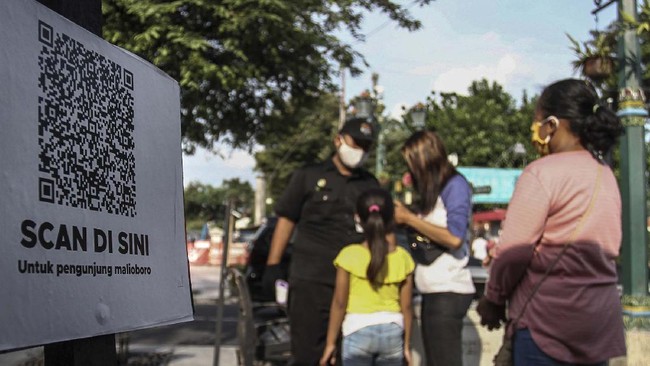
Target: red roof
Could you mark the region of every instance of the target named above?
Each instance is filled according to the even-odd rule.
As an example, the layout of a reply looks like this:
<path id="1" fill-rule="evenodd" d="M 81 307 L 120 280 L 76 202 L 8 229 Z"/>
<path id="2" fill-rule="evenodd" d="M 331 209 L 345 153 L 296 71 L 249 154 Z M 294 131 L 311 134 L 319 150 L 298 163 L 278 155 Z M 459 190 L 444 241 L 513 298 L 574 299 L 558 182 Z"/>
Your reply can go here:
<path id="1" fill-rule="evenodd" d="M 473 220 L 474 222 L 497 221 L 501 221 L 505 219 L 506 211 L 505 209 L 493 209 L 495 210 L 487 211 L 477 212 L 473 214 Z"/>

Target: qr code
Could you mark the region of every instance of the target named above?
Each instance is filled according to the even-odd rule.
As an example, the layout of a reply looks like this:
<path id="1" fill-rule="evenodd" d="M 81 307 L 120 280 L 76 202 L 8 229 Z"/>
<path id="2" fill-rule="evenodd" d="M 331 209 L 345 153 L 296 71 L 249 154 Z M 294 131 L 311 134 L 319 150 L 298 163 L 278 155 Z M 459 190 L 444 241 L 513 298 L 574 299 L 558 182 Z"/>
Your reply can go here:
<path id="1" fill-rule="evenodd" d="M 39 199 L 44 202 L 132 217 L 136 216 L 136 185 L 134 147 L 134 100 L 133 96 L 134 80 L 132 73 L 104 56 L 86 48 L 78 41 L 65 34 L 59 33 L 46 23 L 39 21 L 39 40 L 42 45 L 38 59 L 39 69 L 38 124 L 39 146 Z"/>

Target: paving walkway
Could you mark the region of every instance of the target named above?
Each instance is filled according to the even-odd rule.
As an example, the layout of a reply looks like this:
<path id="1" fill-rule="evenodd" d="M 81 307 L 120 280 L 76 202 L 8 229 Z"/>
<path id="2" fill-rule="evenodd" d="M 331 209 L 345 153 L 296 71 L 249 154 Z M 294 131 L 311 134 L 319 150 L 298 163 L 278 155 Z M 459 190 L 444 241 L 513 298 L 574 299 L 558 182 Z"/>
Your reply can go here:
<path id="1" fill-rule="evenodd" d="M 212 366 L 214 359 L 214 347 L 208 346 L 161 346 L 139 345 L 130 345 L 128 365 L 134 365 L 203 366 Z M 0 354 L 0 366 L 30 366 L 43 365 L 43 347 L 30 348 L 30 349 L 2 354 Z M 219 354 L 219 366 L 237 366 L 237 347 L 233 346 L 221 346 Z"/>
<path id="2" fill-rule="evenodd" d="M 150 354 L 155 353 L 167 355 L 164 365 L 175 366 L 209 366 L 213 365 L 214 357 L 214 347 L 208 346 L 164 346 L 156 347 L 148 346 L 130 345 L 129 350 L 132 355 L 142 354 Z M 233 346 L 221 346 L 219 353 L 219 365 L 224 366 L 237 366 L 237 347 Z M 130 358 L 135 359 L 133 356 Z"/>

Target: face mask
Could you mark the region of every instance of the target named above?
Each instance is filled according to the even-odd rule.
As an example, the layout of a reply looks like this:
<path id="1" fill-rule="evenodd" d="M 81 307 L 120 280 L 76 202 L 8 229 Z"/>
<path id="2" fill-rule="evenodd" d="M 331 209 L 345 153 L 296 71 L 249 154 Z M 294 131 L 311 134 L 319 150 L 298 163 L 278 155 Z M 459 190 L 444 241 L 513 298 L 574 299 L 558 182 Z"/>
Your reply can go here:
<path id="1" fill-rule="evenodd" d="M 542 139 L 539 133 L 542 126 L 547 122 L 555 120 L 555 117 L 551 116 L 540 122 L 536 121 L 532 123 L 531 128 L 531 140 L 533 145 L 537 151 L 541 156 L 545 156 L 550 153 L 548 144 L 551 139 L 551 134 L 547 135 L 546 138 Z"/>
<path id="2" fill-rule="evenodd" d="M 341 144 L 338 149 L 338 154 L 342 162 L 347 168 L 354 169 L 359 167 L 363 162 L 365 160 L 366 154 L 363 149 L 350 147 L 350 146 L 346 144 L 343 138 L 340 138 Z"/>

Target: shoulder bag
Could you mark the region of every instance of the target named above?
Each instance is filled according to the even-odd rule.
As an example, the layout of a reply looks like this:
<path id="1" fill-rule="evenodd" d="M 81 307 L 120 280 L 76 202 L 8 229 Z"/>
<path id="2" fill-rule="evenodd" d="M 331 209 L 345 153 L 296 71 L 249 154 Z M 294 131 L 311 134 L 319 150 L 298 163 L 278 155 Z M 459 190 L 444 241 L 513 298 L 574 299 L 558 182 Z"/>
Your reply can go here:
<path id="1" fill-rule="evenodd" d="M 441 254 L 448 250 L 447 248 L 430 240 L 429 238 L 409 227 L 407 230 L 407 237 L 409 248 L 414 261 L 419 264 L 425 265 L 429 265 L 435 261 Z"/>
<path id="2" fill-rule="evenodd" d="M 590 202 L 585 212 L 580 219 L 580 221 L 574 230 L 569 241 L 564 245 L 561 251 L 546 270 L 542 278 L 536 285 L 526 300 L 518 316 L 510 324 L 506 324 L 503 341 L 502 345 L 495 356 L 493 362 L 495 366 L 513 366 L 512 347 L 512 339 L 507 337 L 507 330 L 509 326 L 513 327 L 514 331 L 516 331 L 516 327 L 531 299 L 539 289 L 544 281 L 547 279 L 551 271 L 566 252 L 567 248 L 573 243 L 584 223 L 585 219 L 591 211 L 595 202 L 595 198 L 600 187 L 602 170 L 602 166 L 600 164 L 599 167 L 596 184 L 590 200 Z"/>

